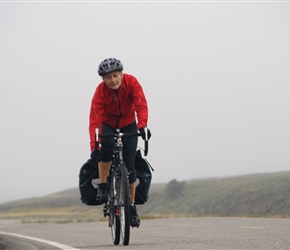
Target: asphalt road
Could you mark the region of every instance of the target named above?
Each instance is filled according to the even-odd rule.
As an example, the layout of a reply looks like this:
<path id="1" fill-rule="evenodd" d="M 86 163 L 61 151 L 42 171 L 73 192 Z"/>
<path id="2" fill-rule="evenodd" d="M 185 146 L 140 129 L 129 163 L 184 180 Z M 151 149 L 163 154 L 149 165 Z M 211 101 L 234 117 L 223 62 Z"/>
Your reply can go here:
<path id="1" fill-rule="evenodd" d="M 177 218 L 169 219 L 143 220 L 139 229 L 131 229 L 131 237 L 129 246 L 114 246 L 111 240 L 111 232 L 106 222 L 90 223 L 54 224 L 17 224 L 1 223 L 0 226 L 0 250 L 1 248 L 1 242 L 18 239 L 17 246 L 2 249 L 79 249 L 85 250 L 100 249 L 114 249 L 118 248 L 135 249 L 223 249 L 290 249 L 290 219 L 276 219 L 234 218 Z M 1 232 L 19 234 L 19 236 L 7 235 L 1 234 Z M 23 235 L 36 238 L 37 239 L 26 239 L 19 237 Z M 17 248 L 23 243 L 23 248 Z M 39 248 L 37 248 L 36 244 L 40 244 Z M 36 242 L 41 239 L 43 242 Z M 32 244 L 30 247 L 29 242 Z"/>

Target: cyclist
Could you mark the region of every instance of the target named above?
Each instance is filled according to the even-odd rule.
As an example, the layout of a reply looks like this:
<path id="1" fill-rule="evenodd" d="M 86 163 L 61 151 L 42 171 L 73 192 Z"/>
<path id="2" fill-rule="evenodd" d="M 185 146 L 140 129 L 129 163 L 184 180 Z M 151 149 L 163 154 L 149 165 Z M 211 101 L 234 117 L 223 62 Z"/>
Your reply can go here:
<path id="1" fill-rule="evenodd" d="M 100 133 L 113 133 L 117 127 L 124 133 L 137 133 L 138 129 L 145 141 L 145 127 L 147 131 L 148 140 L 151 136 L 151 131 L 147 128 L 148 114 L 148 110 L 147 101 L 141 85 L 135 77 L 129 74 L 123 73 L 123 65 L 117 58 L 107 58 L 101 62 L 98 68 L 98 73 L 102 78 L 103 81 L 98 85 L 92 99 L 90 114 L 90 121 L 89 130 L 90 134 L 92 157 L 94 160 L 98 155 L 99 159 L 98 165 L 99 175 L 99 185 L 96 199 L 100 204 L 105 203 L 107 199 L 106 188 L 107 177 L 112 161 L 112 155 L 114 144 L 114 138 L 105 138 L 99 139 L 99 147 L 95 149 L 95 129 L 98 128 Z M 130 192 L 131 200 L 131 227 L 138 227 L 140 224 L 140 219 L 138 215 L 135 203 L 136 177 L 136 171 L 134 167 L 135 156 L 137 147 L 138 137 L 132 137 L 123 138 L 123 157 L 129 173 Z"/>

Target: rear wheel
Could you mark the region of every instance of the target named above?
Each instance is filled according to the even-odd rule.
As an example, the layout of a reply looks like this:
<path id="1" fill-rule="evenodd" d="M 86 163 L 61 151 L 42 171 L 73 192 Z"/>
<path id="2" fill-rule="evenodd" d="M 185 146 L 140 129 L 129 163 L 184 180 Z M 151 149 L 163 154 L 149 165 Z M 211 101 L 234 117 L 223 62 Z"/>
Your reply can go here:
<path id="1" fill-rule="evenodd" d="M 119 192 L 120 190 L 118 203 L 120 208 L 120 217 L 121 231 L 122 235 L 123 245 L 127 245 L 129 244 L 130 236 L 130 194 L 127 169 L 125 164 L 121 164 L 120 167 L 120 175 L 119 180 L 120 185 Z"/>

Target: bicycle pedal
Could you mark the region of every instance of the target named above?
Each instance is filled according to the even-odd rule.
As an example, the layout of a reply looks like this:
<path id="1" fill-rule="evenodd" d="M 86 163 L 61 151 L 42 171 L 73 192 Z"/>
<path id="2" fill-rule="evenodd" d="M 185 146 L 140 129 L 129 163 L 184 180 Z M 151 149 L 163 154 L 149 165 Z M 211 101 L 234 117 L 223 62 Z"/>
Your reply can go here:
<path id="1" fill-rule="evenodd" d="M 105 210 L 104 208 L 103 213 L 104 217 L 108 216 L 109 214 L 108 209 Z"/>

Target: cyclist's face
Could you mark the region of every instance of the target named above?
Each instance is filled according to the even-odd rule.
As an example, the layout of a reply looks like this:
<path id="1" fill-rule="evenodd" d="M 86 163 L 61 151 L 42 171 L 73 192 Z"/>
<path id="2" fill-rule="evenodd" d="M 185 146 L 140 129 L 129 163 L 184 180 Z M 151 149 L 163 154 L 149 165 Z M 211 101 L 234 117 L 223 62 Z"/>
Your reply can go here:
<path id="1" fill-rule="evenodd" d="M 120 87 L 122 80 L 122 76 L 123 76 L 122 72 L 112 72 L 110 73 L 109 73 L 103 76 L 103 80 L 106 85 L 110 88 L 114 90 L 116 90 Z"/>

